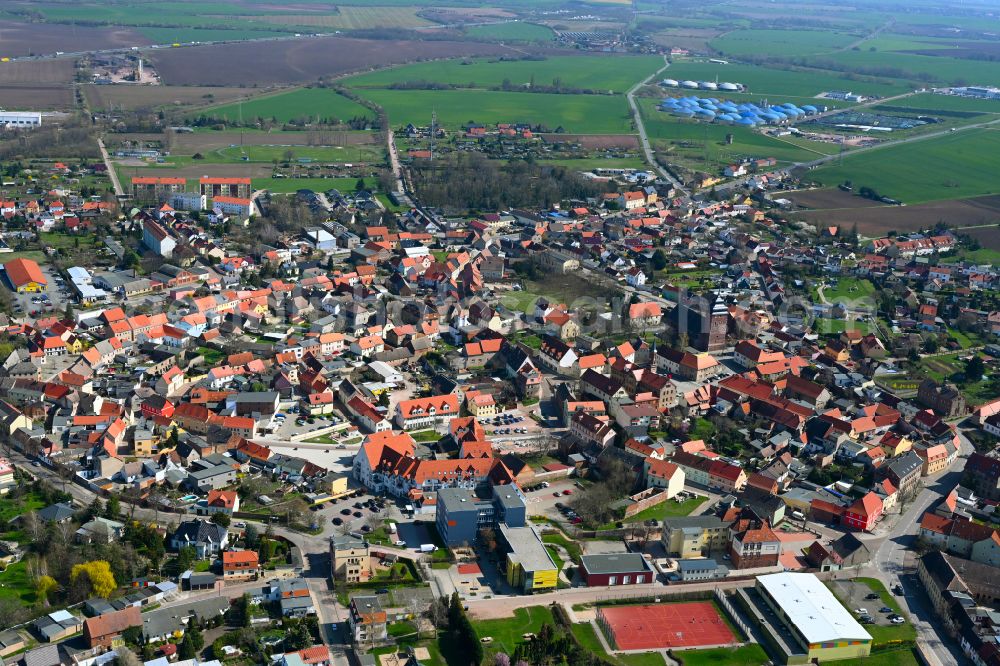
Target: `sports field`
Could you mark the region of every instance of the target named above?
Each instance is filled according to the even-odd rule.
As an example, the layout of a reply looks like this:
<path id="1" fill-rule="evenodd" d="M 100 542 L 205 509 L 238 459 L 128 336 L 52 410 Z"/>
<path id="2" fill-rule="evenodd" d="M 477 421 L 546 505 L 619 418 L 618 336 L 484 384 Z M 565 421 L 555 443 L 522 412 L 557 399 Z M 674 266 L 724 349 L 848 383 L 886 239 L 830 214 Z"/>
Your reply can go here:
<path id="1" fill-rule="evenodd" d="M 920 141 L 888 146 L 869 151 L 846 155 L 842 164 L 832 164 L 809 172 L 809 179 L 832 186 L 851 179 L 856 190 L 866 186 L 875 189 L 879 194 L 900 200 L 907 204 L 946 199 L 965 198 L 1000 193 L 1000 184 L 995 177 L 996 156 L 1000 150 L 1000 129 L 979 128 L 960 131 Z"/>
<path id="2" fill-rule="evenodd" d="M 478 91 L 474 94 L 461 90 L 430 91 L 426 90 L 394 90 L 372 89 L 361 91 L 364 96 L 382 106 L 386 111 L 391 125 L 429 125 L 432 112 L 436 112 L 439 124 L 448 129 L 455 130 L 470 122 L 489 124 L 501 122 L 540 125 L 552 131 L 561 127 L 566 133 L 585 134 L 621 134 L 634 132 L 627 102 L 624 96 L 539 94 Z"/>
<path id="3" fill-rule="evenodd" d="M 618 606 L 598 608 L 598 622 L 609 638 L 613 647 L 620 650 L 642 650 L 735 644 L 737 639 L 712 601 L 671 603 L 652 605 Z"/>
<path id="4" fill-rule="evenodd" d="M 355 88 L 384 88 L 400 82 L 429 82 L 486 88 L 502 86 L 506 82 L 513 86 L 557 86 L 607 92 L 624 92 L 635 83 L 663 66 L 663 59 L 657 56 L 554 56 L 539 60 L 464 59 L 412 64 L 349 78 L 343 81 L 344 85 Z"/>
<path id="5" fill-rule="evenodd" d="M 256 118 L 267 119 L 274 119 L 280 122 L 286 122 L 290 120 L 305 119 L 328 121 L 345 121 L 357 117 L 370 118 L 374 117 L 374 112 L 330 89 L 320 88 L 302 88 L 290 92 L 271 95 L 237 104 L 230 104 L 203 110 L 201 115 L 234 121 L 241 117 L 245 121 L 251 121 Z"/>

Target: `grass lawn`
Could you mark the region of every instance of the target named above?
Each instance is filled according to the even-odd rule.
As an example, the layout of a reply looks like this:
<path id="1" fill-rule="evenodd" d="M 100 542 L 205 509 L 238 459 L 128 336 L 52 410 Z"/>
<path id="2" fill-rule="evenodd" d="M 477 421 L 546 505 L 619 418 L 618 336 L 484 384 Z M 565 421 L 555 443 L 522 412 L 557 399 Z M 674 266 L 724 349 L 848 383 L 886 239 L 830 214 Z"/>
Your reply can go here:
<path id="1" fill-rule="evenodd" d="M 987 248 L 981 248 L 977 250 L 963 250 L 957 253 L 953 253 L 947 256 L 942 258 L 942 263 L 956 263 L 960 261 L 967 260 L 979 264 L 1000 264 L 1000 250 L 996 250 Z"/>
<path id="2" fill-rule="evenodd" d="M 424 430 L 410 433 L 414 440 L 418 442 L 436 442 L 441 439 L 441 435 L 434 430 Z"/>
<path id="3" fill-rule="evenodd" d="M 311 443 L 330 444 L 337 443 L 337 440 L 332 439 L 329 435 L 323 435 L 303 440 L 307 443 Z"/>
<path id="4" fill-rule="evenodd" d="M 31 511 L 36 511 L 45 507 L 45 503 L 32 493 L 28 493 L 21 498 L 17 499 L 9 497 L 3 497 L 0 501 L 0 523 L 6 524 L 15 517 Z"/>
<path id="5" fill-rule="evenodd" d="M 0 263 L 6 263 L 20 258 L 33 260 L 41 264 L 45 263 L 47 259 L 45 253 L 39 250 L 26 250 L 24 251 L 17 251 L 6 253 L 0 253 Z"/>
<path id="6" fill-rule="evenodd" d="M 875 285 L 870 281 L 866 279 L 862 279 L 843 277 L 838 279 L 835 286 L 828 283 L 823 292 L 828 302 L 833 303 L 844 301 L 850 301 L 871 298 L 877 291 Z M 816 292 L 815 300 L 818 300 L 818 292 Z"/>
<path id="7" fill-rule="evenodd" d="M 839 319 L 817 318 L 813 325 L 816 332 L 825 335 L 838 335 L 848 329 L 848 325 L 853 330 L 858 330 L 863 334 L 867 334 L 871 328 L 871 323 L 854 320 L 849 322 L 843 319 Z"/>
<path id="8" fill-rule="evenodd" d="M 369 144 L 342 146 L 306 146 L 280 145 L 280 139 L 273 145 L 225 147 L 205 154 L 205 163 L 221 162 L 226 163 L 234 163 L 243 162 L 244 153 L 248 162 L 272 163 L 276 160 L 283 162 L 290 156 L 290 162 L 305 161 L 323 163 L 345 163 L 382 161 L 382 150 L 380 146 Z"/>
<path id="9" fill-rule="evenodd" d="M 388 634 L 392 637 L 396 637 L 408 635 L 416 632 L 416 628 L 412 623 L 405 621 L 400 622 L 394 622 L 388 626 Z"/>
<path id="10" fill-rule="evenodd" d="M 1000 132 L 989 128 L 976 128 L 903 144 L 892 144 L 862 153 L 848 153 L 841 164 L 830 164 L 810 172 L 809 178 L 825 185 L 836 185 L 846 180 L 852 180 L 855 188 L 871 187 L 880 194 L 911 204 L 937 200 L 979 196 L 1000 193 L 1000 185 L 990 174 L 993 157 L 1000 149 Z M 937 168 L 927 169 L 920 165 L 935 164 Z"/>
<path id="11" fill-rule="evenodd" d="M 685 666 L 758 666 L 768 661 L 768 655 L 761 646 L 756 644 L 751 644 L 734 648 L 718 648 L 699 650 L 689 650 L 677 651 L 676 655 L 682 659 Z"/>
<path id="12" fill-rule="evenodd" d="M 873 653 L 867 657 L 856 659 L 840 660 L 835 663 L 839 666 L 918 666 L 923 663 L 917 657 L 912 649 L 901 649 L 882 651 Z M 685 660 L 685 664 L 690 663 Z"/>
<path id="13" fill-rule="evenodd" d="M 543 623 L 555 624 L 552 614 L 549 608 L 545 606 L 534 606 L 515 609 L 513 617 L 506 619 L 479 621 L 473 620 L 472 624 L 479 637 L 492 637 L 493 641 L 489 644 L 488 649 L 494 652 L 504 652 L 509 655 L 513 653 L 518 643 L 523 642 L 522 635 L 526 633 L 538 633 Z"/>
<path id="14" fill-rule="evenodd" d="M 628 134 L 634 131 L 632 117 L 624 95 L 575 95 L 463 90 L 410 90 L 364 89 L 358 92 L 383 107 L 387 112 L 390 124 L 394 127 L 408 124 L 427 125 L 430 121 L 430 111 L 436 110 L 439 124 L 446 129 L 456 130 L 471 121 L 486 124 L 505 123 L 525 123 L 553 131 L 561 127 L 565 132 L 577 134 Z"/>
<path id="15" fill-rule="evenodd" d="M 637 522 L 652 519 L 662 520 L 668 517 L 687 516 L 704 503 L 706 500 L 700 497 L 687 499 L 679 503 L 673 499 L 669 499 L 662 503 L 646 509 L 638 513 L 631 517 L 624 519 L 624 522 Z"/>
<path id="16" fill-rule="evenodd" d="M 203 110 L 200 115 L 233 121 L 237 121 L 241 117 L 246 122 L 257 118 L 266 119 L 275 119 L 280 122 L 302 119 L 314 121 L 345 121 L 357 117 L 371 118 L 375 115 L 371 110 L 331 89 L 323 88 L 302 88 L 290 92 L 266 96 L 238 104 L 230 104 Z"/>
<path id="17" fill-rule="evenodd" d="M 782 95 L 812 97 L 827 90 L 850 90 L 856 93 L 887 96 L 913 90 L 905 82 L 884 78 L 849 77 L 845 74 L 812 70 L 787 70 L 755 65 L 723 64 L 681 60 L 673 62 L 664 75 L 676 80 L 692 79 L 698 81 L 713 81 L 742 83 L 748 92 L 757 95 L 768 95 L 772 104 L 783 103 Z M 824 100 L 817 100 L 821 105 Z"/>
<path id="18" fill-rule="evenodd" d="M 567 551 L 571 558 L 575 563 L 579 563 L 582 553 L 582 549 L 578 543 L 571 541 L 559 533 L 545 533 L 541 536 L 543 543 L 549 544 L 560 545 Z"/>
<path id="19" fill-rule="evenodd" d="M 949 336 L 954 338 L 963 349 L 967 349 L 971 347 L 981 345 L 982 341 L 976 336 L 974 334 L 966 333 L 955 328 L 948 327 L 947 331 Z"/>
<path id="20" fill-rule="evenodd" d="M 33 604 L 36 600 L 36 596 L 32 582 L 27 570 L 27 564 L 22 561 L 11 564 L 0 575 L 0 599 L 15 599 L 26 604 Z"/>
<path id="21" fill-rule="evenodd" d="M 647 653 L 638 653 L 621 655 L 617 657 L 618 661 L 626 666 L 664 666 L 665 663 L 662 655 L 658 652 L 651 652 Z"/>
<path id="22" fill-rule="evenodd" d="M 198 354 L 204 358 L 206 364 L 211 367 L 219 365 L 225 357 L 223 352 L 207 347 L 198 347 L 197 350 Z"/>
<path id="23" fill-rule="evenodd" d="M 565 563 L 560 556 L 558 552 L 556 547 L 551 545 L 546 545 L 546 549 L 553 562 L 556 566 L 557 570 L 560 571 L 565 567 Z"/>
<path id="24" fill-rule="evenodd" d="M 253 190 L 266 189 L 273 193 L 293 193 L 300 189 L 308 189 L 319 192 L 324 192 L 334 188 L 343 193 L 353 192 L 358 179 L 350 178 L 253 178 L 252 183 Z M 374 186 L 374 179 L 366 179 L 366 185 L 370 187 Z"/>
<path id="25" fill-rule="evenodd" d="M 561 86 L 592 90 L 604 93 L 612 91 L 621 93 L 662 66 L 664 61 L 658 56 L 628 56 L 572 55 L 550 57 L 539 60 L 524 60 L 458 59 L 436 62 L 418 63 L 361 75 L 347 79 L 343 83 L 352 88 L 385 88 L 397 82 L 410 81 L 423 81 L 485 88 L 502 86 L 506 82 L 512 86 L 550 86 L 558 82 Z M 428 118 L 421 124 L 427 124 Z"/>

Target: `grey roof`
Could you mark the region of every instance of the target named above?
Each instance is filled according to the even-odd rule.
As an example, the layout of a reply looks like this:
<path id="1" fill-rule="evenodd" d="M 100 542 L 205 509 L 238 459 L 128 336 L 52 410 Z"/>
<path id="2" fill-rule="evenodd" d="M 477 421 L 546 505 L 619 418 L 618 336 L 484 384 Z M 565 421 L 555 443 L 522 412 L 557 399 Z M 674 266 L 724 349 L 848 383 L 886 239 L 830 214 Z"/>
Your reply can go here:
<path id="1" fill-rule="evenodd" d="M 681 572 L 692 571 L 713 571 L 720 568 L 716 560 L 708 558 L 697 558 L 695 559 L 685 559 L 677 560 L 678 567 Z"/>
<path id="2" fill-rule="evenodd" d="M 69 503 L 65 502 L 61 502 L 46 507 L 37 511 L 38 518 L 44 521 L 51 521 L 58 522 L 69 519 L 74 515 L 75 511 L 74 507 Z"/>
<path id="3" fill-rule="evenodd" d="M 515 486 L 509 485 L 505 486 L 494 486 L 493 489 L 494 496 L 499 503 L 506 509 L 517 508 L 523 508 L 526 506 L 524 501 L 519 494 Z"/>
<path id="4" fill-rule="evenodd" d="M 54 644 L 50 644 L 32 650 L 25 653 L 23 658 L 24 666 L 57 666 L 61 663 L 58 645 Z"/>
<path id="5" fill-rule="evenodd" d="M 716 528 L 724 526 L 724 521 L 713 515 L 700 515 L 698 516 L 691 516 L 669 517 L 664 519 L 664 527 L 672 529 L 699 528 Z"/>
<path id="6" fill-rule="evenodd" d="M 902 479 L 906 478 L 915 472 L 920 470 L 923 462 L 919 455 L 913 451 L 908 451 L 903 455 L 893 459 L 887 467 L 897 478 Z"/>
<path id="7" fill-rule="evenodd" d="M 292 597 L 282 598 L 280 601 L 280 606 L 283 612 L 287 610 L 309 608 L 313 606 L 313 602 L 311 596 L 300 596 L 298 597 Z"/>
<path id="8" fill-rule="evenodd" d="M 338 535 L 332 539 L 335 549 L 337 550 L 360 549 L 366 547 L 367 543 L 365 540 L 353 537 L 349 535 Z"/>
<path id="9" fill-rule="evenodd" d="M 641 553 L 618 553 L 616 554 L 605 554 L 585 555 L 581 556 L 581 564 L 589 574 L 618 574 L 651 571 L 651 567 Z"/>
<path id="10" fill-rule="evenodd" d="M 201 619 L 212 618 L 225 612 L 230 606 L 230 601 L 227 596 L 215 597 L 182 605 L 159 609 L 142 614 L 143 622 L 143 632 L 146 637 L 152 637 L 163 636 L 184 628 L 186 619 L 196 615 Z"/>
<path id="11" fill-rule="evenodd" d="M 513 551 L 507 555 L 511 561 L 519 563 L 526 572 L 545 570 L 552 570 L 557 568 L 534 529 L 530 527 L 511 528 L 501 523 L 499 528 L 504 539 Z"/>
<path id="12" fill-rule="evenodd" d="M 198 543 L 220 543 L 227 537 L 227 528 L 205 520 L 191 520 L 180 524 L 174 534 L 172 538 L 180 542 L 185 542 L 193 544 Z"/>
<path id="13" fill-rule="evenodd" d="M 198 573 L 193 573 L 189 578 L 190 585 L 199 585 L 214 584 L 217 578 L 216 574 L 209 572 L 202 572 Z"/>

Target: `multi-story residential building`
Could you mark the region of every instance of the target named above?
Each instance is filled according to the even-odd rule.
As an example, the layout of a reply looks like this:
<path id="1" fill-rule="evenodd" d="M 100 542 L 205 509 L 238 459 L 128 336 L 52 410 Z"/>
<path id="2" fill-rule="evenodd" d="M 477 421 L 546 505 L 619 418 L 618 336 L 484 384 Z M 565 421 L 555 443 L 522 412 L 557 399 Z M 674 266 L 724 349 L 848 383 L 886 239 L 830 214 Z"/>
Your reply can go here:
<path id="1" fill-rule="evenodd" d="M 450 394 L 400 401 L 396 406 L 394 421 L 399 428 L 408 431 L 434 427 L 440 424 L 447 423 L 450 419 L 460 415 L 458 395 Z"/>
<path id="2" fill-rule="evenodd" d="M 726 549 L 729 535 L 728 524 L 715 515 L 667 518 L 663 521 L 662 542 L 668 556 L 684 558 L 706 557 Z"/>
<path id="3" fill-rule="evenodd" d="M 917 396 L 918 400 L 944 418 L 953 418 L 965 415 L 967 411 L 967 405 L 964 397 L 957 387 L 951 384 L 939 385 L 931 379 L 926 379 L 919 385 Z"/>
<path id="4" fill-rule="evenodd" d="M 974 451 L 969 457 L 964 467 L 962 484 L 971 489 L 978 495 L 990 500 L 1000 500 L 1000 458 L 985 455 Z"/>
<path id="5" fill-rule="evenodd" d="M 355 583 L 366 582 L 371 577 L 371 558 L 369 544 L 365 540 L 349 535 L 338 535 L 330 539 L 331 575 L 335 581 L 343 581 L 347 583 Z"/>
<path id="6" fill-rule="evenodd" d="M 372 645 L 387 639 L 387 615 L 381 606 L 377 596 L 355 596 L 350 601 L 349 618 L 348 618 L 352 636 L 355 642 L 361 645 L 368 644 Z"/>
<path id="7" fill-rule="evenodd" d="M 728 553 L 732 562 L 733 568 L 740 569 L 775 566 L 778 562 L 781 552 L 781 542 L 767 521 L 761 521 L 739 520 L 730 529 L 730 541 Z"/>

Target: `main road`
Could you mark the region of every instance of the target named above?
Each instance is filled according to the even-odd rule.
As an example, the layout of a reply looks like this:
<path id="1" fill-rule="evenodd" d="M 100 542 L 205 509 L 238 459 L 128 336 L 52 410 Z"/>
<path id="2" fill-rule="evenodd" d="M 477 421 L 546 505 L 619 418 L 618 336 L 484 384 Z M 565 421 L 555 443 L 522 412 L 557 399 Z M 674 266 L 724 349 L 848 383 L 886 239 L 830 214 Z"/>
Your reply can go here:
<path id="1" fill-rule="evenodd" d="M 957 486 L 961 479 L 964 460 L 975 448 L 959 428 L 960 453 L 951 468 L 927 479 L 923 488 L 890 527 L 876 550 L 870 564 L 862 571 L 879 579 L 890 588 L 900 583 L 904 593 L 900 598 L 901 604 L 908 613 L 918 635 L 918 646 L 929 666 L 941 666 L 966 663 L 966 659 L 954 642 L 949 639 L 940 628 L 941 624 L 916 574 L 915 554 L 912 549 L 918 537 L 920 521 L 925 512 Z"/>
<path id="2" fill-rule="evenodd" d="M 684 195 L 688 194 L 682 183 L 675 178 L 656 162 L 640 110 L 635 100 L 635 93 L 642 87 L 646 85 L 669 67 L 669 63 L 665 59 L 662 67 L 634 85 L 626 93 L 627 99 L 631 108 L 637 130 L 645 157 L 650 166 L 666 180 L 671 183 L 676 190 Z"/>

